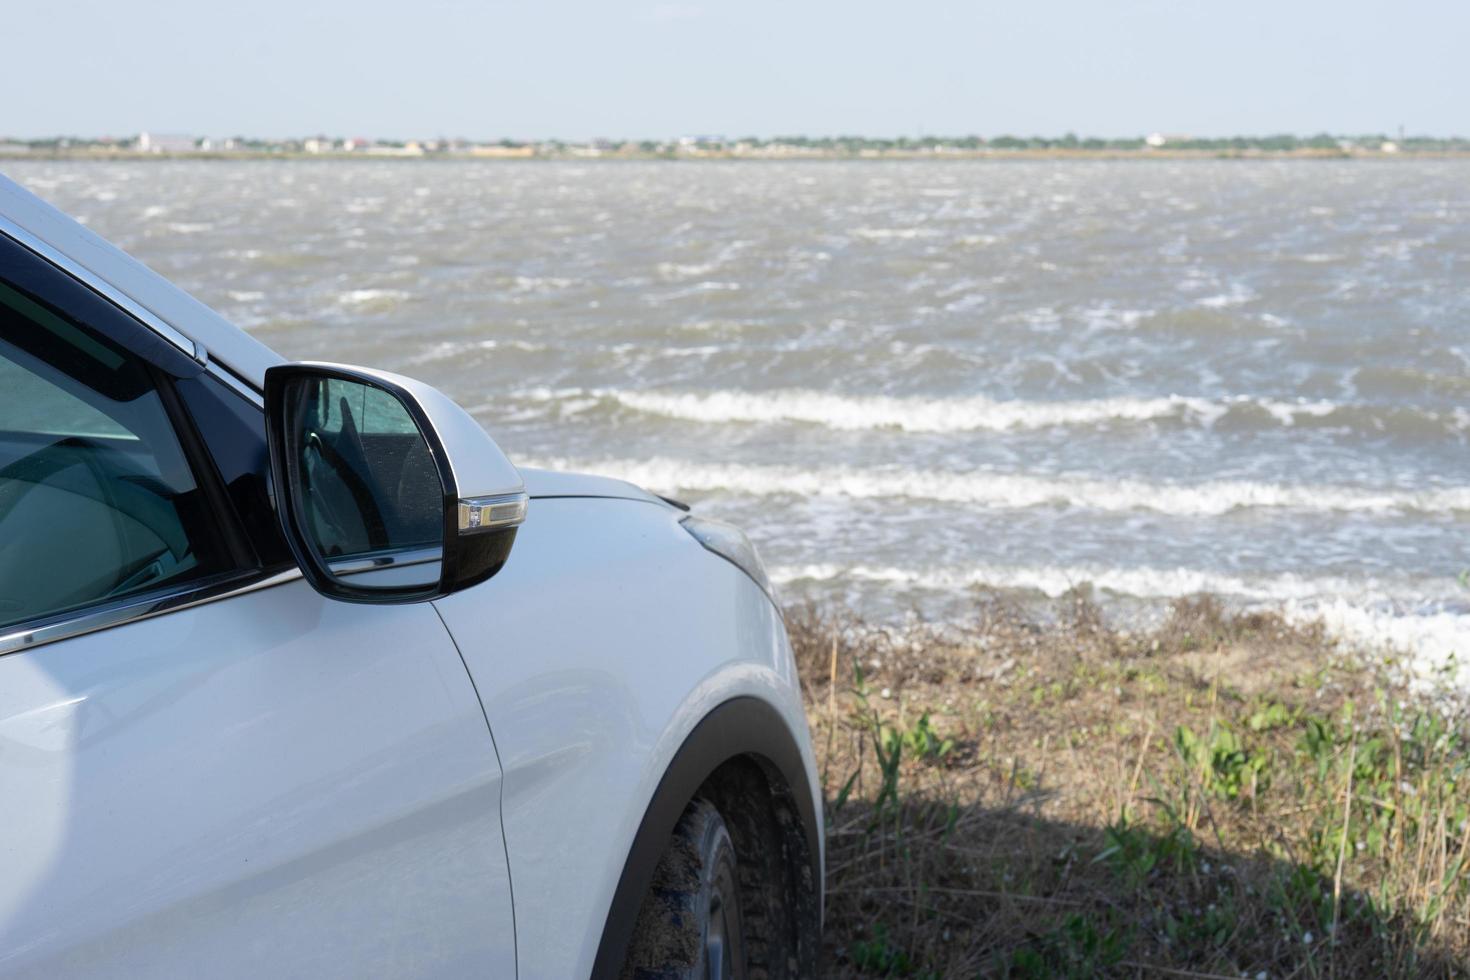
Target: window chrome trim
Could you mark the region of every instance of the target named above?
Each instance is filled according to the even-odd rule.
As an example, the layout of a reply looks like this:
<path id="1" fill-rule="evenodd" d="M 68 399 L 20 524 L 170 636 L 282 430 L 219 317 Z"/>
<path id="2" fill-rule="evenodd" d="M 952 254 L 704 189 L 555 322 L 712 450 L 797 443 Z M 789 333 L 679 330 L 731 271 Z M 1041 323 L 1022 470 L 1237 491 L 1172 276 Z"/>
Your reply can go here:
<path id="1" fill-rule="evenodd" d="M 0 232 L 83 283 L 115 304 L 194 360 L 205 363 L 207 358 L 202 348 L 130 296 L 97 275 L 89 269 L 4 216 L 0 213 Z"/>
<path id="2" fill-rule="evenodd" d="M 211 376 L 244 398 L 256 407 L 264 410 L 264 400 L 261 391 L 251 385 L 218 362 L 211 359 L 206 366 L 206 372 Z"/>
<path id="3" fill-rule="evenodd" d="M 29 650 L 46 644 L 217 601 L 280 585 L 302 577 L 300 569 L 293 567 L 272 574 L 256 577 L 242 583 L 239 576 L 211 584 L 186 586 L 174 591 L 132 599 L 125 599 L 103 606 L 81 610 L 61 620 L 0 634 L 0 655 Z"/>

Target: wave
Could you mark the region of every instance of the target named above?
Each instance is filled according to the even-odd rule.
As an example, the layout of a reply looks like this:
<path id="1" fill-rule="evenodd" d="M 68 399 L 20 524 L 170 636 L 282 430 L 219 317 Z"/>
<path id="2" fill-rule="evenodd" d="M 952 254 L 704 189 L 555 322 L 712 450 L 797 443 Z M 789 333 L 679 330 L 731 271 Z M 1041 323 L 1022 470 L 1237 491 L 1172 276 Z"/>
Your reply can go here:
<path id="1" fill-rule="evenodd" d="M 942 234 L 941 230 L 909 227 L 905 228 L 861 227 L 852 230 L 851 234 L 855 237 L 871 241 L 907 240 L 938 237 Z"/>
<path id="2" fill-rule="evenodd" d="M 640 412 L 707 423 L 749 422 L 756 423 L 803 422 L 844 430 L 892 428 L 912 432 L 943 432 L 1026 429 L 1096 423 L 1110 420 L 1137 421 L 1191 416 L 1216 417 L 1224 412 L 1206 400 L 1175 396 L 1159 398 L 1112 398 L 1064 402 L 1002 401 L 980 396 L 957 398 L 913 398 L 886 396 L 850 396 L 799 390 L 765 392 L 717 391 L 698 393 L 668 393 L 601 390 L 594 393 Z"/>
<path id="3" fill-rule="evenodd" d="M 1083 584 L 1116 596 L 1155 601 L 1206 593 L 1278 610 L 1288 621 L 1301 625 L 1321 623 L 1329 635 L 1357 650 L 1405 653 L 1411 674 L 1425 680 L 1442 679 L 1470 655 L 1470 609 L 1465 594 L 1446 581 L 1389 581 L 1286 574 L 1246 577 L 1195 569 L 977 565 L 965 568 L 910 569 L 863 565 L 808 564 L 771 567 L 768 575 L 777 584 L 852 582 L 916 590 L 953 592 L 980 586 L 1038 592 L 1054 599 Z"/>
<path id="4" fill-rule="evenodd" d="M 387 308 L 409 298 L 411 294 L 405 290 L 381 288 L 365 288 L 349 290 L 338 294 L 336 299 L 339 306 L 359 308 Z"/>
<path id="5" fill-rule="evenodd" d="M 961 567 L 906 568 L 857 564 L 812 563 L 769 568 L 771 580 L 781 585 L 805 580 L 820 582 L 838 580 L 867 582 L 933 591 L 956 591 L 978 586 L 1037 591 L 1053 599 L 1087 583 L 1101 591 L 1142 599 L 1169 599 L 1204 593 L 1261 601 L 1300 602 L 1351 595 L 1372 596 L 1384 601 L 1425 601 L 1423 582 L 1287 574 L 1264 576 L 1241 576 L 1199 569 L 1142 567 L 973 565 Z M 1457 595 L 1450 584 L 1444 584 L 1435 598 L 1446 602 Z"/>
<path id="6" fill-rule="evenodd" d="M 1016 399 L 1002 400 L 981 396 L 953 397 L 909 397 L 878 395 L 845 395 L 798 389 L 768 391 L 720 390 L 701 392 L 648 392 L 606 388 L 542 389 L 521 392 L 522 397 L 543 401 L 596 397 L 630 410 L 676 419 L 709 424 L 745 423 L 762 424 L 801 423 L 848 431 L 890 429 L 907 432 L 1026 431 L 1061 427 L 1168 421 L 1211 428 L 1218 423 L 1246 427 L 1257 425 L 1341 427 L 1378 435 L 1422 430 L 1461 433 L 1470 431 L 1470 412 L 1460 407 L 1442 413 L 1405 406 L 1375 406 L 1319 400 L 1288 400 L 1248 396 L 1209 398 L 1197 396 L 1121 397 L 1049 401 Z"/>
<path id="7" fill-rule="evenodd" d="M 1144 510 L 1176 516 L 1216 516 L 1240 509 L 1292 509 L 1304 511 L 1453 513 L 1470 511 L 1470 486 L 1417 491 L 1372 489 L 1324 485 L 1289 485 L 1247 481 L 1211 481 L 1191 485 L 1065 475 L 1051 476 L 980 471 L 961 473 L 931 470 L 863 469 L 841 466 L 799 468 L 779 465 L 707 464 L 667 458 L 643 460 L 554 460 L 525 464 L 595 472 L 667 492 L 730 492 L 753 496 L 782 495 L 868 499 L 896 498 L 1014 509 L 1053 506 L 1108 512 Z"/>

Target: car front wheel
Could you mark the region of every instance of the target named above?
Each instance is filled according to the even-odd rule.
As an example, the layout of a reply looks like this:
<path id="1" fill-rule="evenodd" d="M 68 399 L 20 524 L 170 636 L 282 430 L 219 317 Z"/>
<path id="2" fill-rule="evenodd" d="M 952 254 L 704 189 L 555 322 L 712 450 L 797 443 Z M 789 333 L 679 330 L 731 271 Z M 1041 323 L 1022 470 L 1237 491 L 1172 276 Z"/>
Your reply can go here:
<path id="1" fill-rule="evenodd" d="M 640 911 L 622 976 L 624 980 L 746 980 L 743 923 L 737 886 L 736 854 L 728 829 L 718 810 L 708 802 L 696 800 L 685 810 L 656 869 Z"/>

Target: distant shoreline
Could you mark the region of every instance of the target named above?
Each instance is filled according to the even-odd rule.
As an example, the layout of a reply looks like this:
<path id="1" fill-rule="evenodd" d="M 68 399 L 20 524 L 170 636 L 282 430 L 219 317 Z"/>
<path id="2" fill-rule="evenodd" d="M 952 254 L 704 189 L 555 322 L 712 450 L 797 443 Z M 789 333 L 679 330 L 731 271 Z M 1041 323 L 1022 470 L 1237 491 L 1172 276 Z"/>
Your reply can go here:
<path id="1" fill-rule="evenodd" d="M 1068 149 L 1064 148 L 951 150 L 936 151 L 908 150 L 845 152 L 825 150 L 799 153 L 714 151 L 670 153 L 623 152 L 546 152 L 510 154 L 458 152 L 406 153 L 251 151 L 142 152 L 82 148 L 0 152 L 0 162 L 29 161 L 153 162 L 212 161 L 434 162 L 438 161 L 539 162 L 567 162 L 652 161 L 675 162 L 727 161 L 757 162 L 888 161 L 1149 161 L 1230 160 L 1253 161 L 1309 160 L 1370 160 L 1374 161 L 1470 159 L 1470 150 L 1334 150 L 1310 148 L 1277 151 L 1253 149 L 1219 150 L 1150 148 L 1138 150 L 1120 149 Z"/>

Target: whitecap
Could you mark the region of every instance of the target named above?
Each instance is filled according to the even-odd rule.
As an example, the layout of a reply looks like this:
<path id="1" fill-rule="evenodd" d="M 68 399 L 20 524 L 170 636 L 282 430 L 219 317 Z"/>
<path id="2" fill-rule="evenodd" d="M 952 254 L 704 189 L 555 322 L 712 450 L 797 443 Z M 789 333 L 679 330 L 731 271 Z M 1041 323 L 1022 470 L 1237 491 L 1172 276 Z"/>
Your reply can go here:
<path id="1" fill-rule="evenodd" d="M 1190 418 L 1209 425 L 1226 413 L 1230 404 L 1201 398 L 1173 395 L 1149 398 L 1123 397 L 1061 401 L 999 400 L 981 396 L 943 398 L 844 395 L 806 390 L 675 392 L 653 392 L 601 389 L 596 392 L 634 410 L 692 421 L 711 423 L 812 423 L 839 430 L 892 429 L 913 432 L 940 432 L 1030 430 L 1073 425 L 1091 425 L 1116 421 L 1141 421 Z"/>
<path id="2" fill-rule="evenodd" d="M 1050 475 L 986 471 L 957 472 L 910 469 L 867 469 L 844 466 L 806 467 L 697 462 L 657 457 L 639 460 L 555 461 L 532 464 L 551 468 L 588 470 L 665 492 L 730 493 L 752 496 L 842 497 L 852 499 L 922 500 L 1006 509 L 1053 507 L 1102 512 L 1149 511 L 1168 515 L 1211 517 L 1247 509 L 1285 509 L 1303 512 L 1434 513 L 1446 514 L 1470 512 L 1470 486 L 1413 491 L 1326 485 L 1298 485 L 1239 480 L 1221 480 L 1187 484 L 1069 474 Z"/>
<path id="3" fill-rule="evenodd" d="M 1221 309 L 1241 305 L 1257 298 L 1256 292 L 1248 287 L 1238 283 L 1233 285 L 1224 293 L 1207 296 L 1196 301 L 1198 306 L 1213 309 Z"/>
<path id="4" fill-rule="evenodd" d="M 1247 576 L 1183 567 L 1127 567 L 1042 565 L 1026 566 L 985 564 L 915 568 L 858 564 L 815 563 L 774 567 L 768 570 L 772 581 L 783 584 L 804 580 L 817 582 L 839 580 L 879 583 L 932 591 L 956 591 L 978 586 L 1032 590 L 1054 599 L 1087 584 L 1102 592 L 1140 599 L 1171 599 L 1204 593 L 1262 602 L 1297 603 L 1296 609 L 1305 609 L 1303 603 L 1355 594 L 1362 601 L 1424 601 L 1426 583 L 1408 580 L 1398 581 L 1361 580 L 1330 576 L 1306 576 L 1293 573 Z M 1454 595 L 1446 586 L 1436 589 L 1444 600 Z"/>
<path id="5" fill-rule="evenodd" d="M 341 305 L 352 307 L 386 307 L 394 305 L 411 296 L 407 291 L 394 289 L 366 288 L 346 291 L 339 294 L 336 301 Z"/>
<path id="6" fill-rule="evenodd" d="M 540 277 L 534 276 L 516 275 L 513 280 L 515 289 L 524 292 L 536 292 L 540 293 L 557 291 L 565 289 L 573 284 L 574 280 L 563 277 L 548 276 Z"/>
<path id="7" fill-rule="evenodd" d="M 680 280 L 704 276 L 710 273 L 717 267 L 717 263 L 684 263 L 660 262 L 656 268 L 659 276 L 667 280 Z"/>
<path id="8" fill-rule="evenodd" d="M 1362 424 L 1355 409 L 1375 410 L 1375 406 L 1346 404 L 1324 399 L 1286 399 L 1241 395 L 1212 398 L 1174 394 L 1148 397 L 1125 396 L 1062 400 L 993 399 L 982 395 L 941 397 L 838 394 L 797 388 L 766 391 L 723 389 L 704 391 L 641 391 L 579 388 L 562 391 L 566 396 L 598 395 L 633 411 L 705 424 L 810 424 L 843 431 L 890 429 L 907 432 L 1028 431 L 1065 427 L 1170 421 L 1210 428 L 1226 416 L 1248 419 L 1253 413 L 1266 416 L 1285 428 L 1312 420 L 1332 419 L 1341 412 L 1344 425 Z M 1430 422 L 1456 429 L 1470 428 L 1470 417 L 1463 419 L 1458 413 L 1422 413 Z M 549 397 L 545 391 L 531 397 Z"/>
<path id="9" fill-rule="evenodd" d="M 853 230 L 851 234 L 857 237 L 872 241 L 901 240 L 907 240 L 936 237 L 941 233 L 937 230 L 921 228 L 883 228 L 861 227 Z"/>

